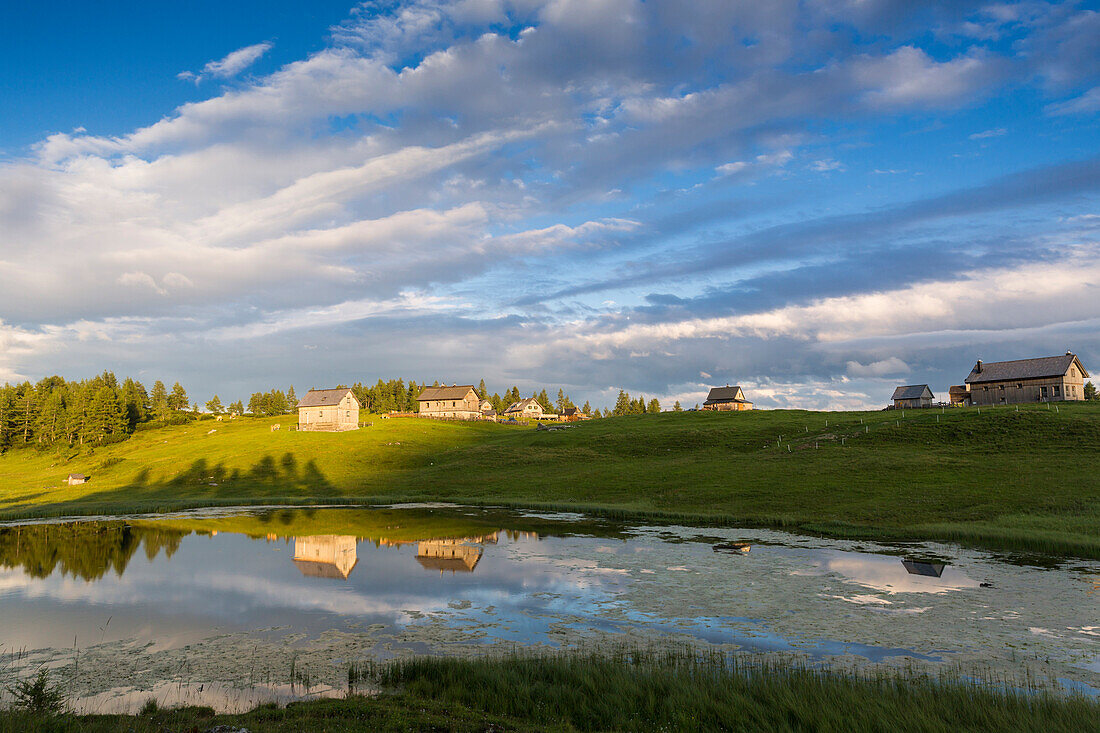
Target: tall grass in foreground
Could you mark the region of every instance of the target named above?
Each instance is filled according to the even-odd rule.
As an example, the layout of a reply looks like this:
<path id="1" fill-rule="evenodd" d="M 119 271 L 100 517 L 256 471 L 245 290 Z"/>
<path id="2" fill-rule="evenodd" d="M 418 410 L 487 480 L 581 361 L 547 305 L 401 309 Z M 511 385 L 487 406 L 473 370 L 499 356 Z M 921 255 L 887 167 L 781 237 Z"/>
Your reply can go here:
<path id="1" fill-rule="evenodd" d="M 400 660 L 376 668 L 368 675 L 385 687 L 394 688 L 415 699 L 433 699 L 508 718 L 551 723 L 568 730 L 953 730 L 1100 730 L 1100 703 L 1080 697 L 1060 698 L 1046 692 L 997 690 L 984 681 L 930 677 L 924 674 L 887 672 L 869 676 L 818 670 L 796 665 L 747 661 L 721 653 L 703 654 L 690 650 L 656 652 L 622 650 L 614 654 L 566 653 L 549 657 L 517 655 L 500 659 L 453 659 L 426 657 Z"/>
<path id="2" fill-rule="evenodd" d="M 217 715 L 209 708 L 164 709 L 148 703 L 139 715 L 61 715 L 23 710 L 0 711 L 0 731 L 68 731 L 84 733 L 125 730 L 137 733 L 192 730 L 245 729 L 257 733 L 264 731 L 643 731 L 756 730 L 801 731 L 1100 731 L 1100 702 L 1082 697 L 1060 697 L 1044 692 L 997 689 L 984 682 L 921 675 L 913 672 L 856 675 L 686 650 L 654 652 L 620 649 L 602 653 L 574 652 L 538 656 L 517 654 L 500 658 L 416 658 L 351 666 L 348 697 L 289 704 L 284 709 L 268 703 L 242 715 Z M 352 694 L 357 685 L 382 686 L 383 692 L 371 697 Z"/>

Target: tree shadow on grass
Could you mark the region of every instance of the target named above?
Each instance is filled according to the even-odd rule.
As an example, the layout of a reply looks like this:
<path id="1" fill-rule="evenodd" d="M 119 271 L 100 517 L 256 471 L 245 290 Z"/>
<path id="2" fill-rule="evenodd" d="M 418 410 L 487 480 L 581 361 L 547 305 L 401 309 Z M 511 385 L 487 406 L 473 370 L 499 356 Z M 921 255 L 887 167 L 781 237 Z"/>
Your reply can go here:
<path id="1" fill-rule="evenodd" d="M 68 507 L 73 512 L 102 506 L 104 511 L 126 512 L 129 506 L 144 510 L 160 501 L 173 504 L 209 501 L 217 505 L 236 499 L 246 501 L 268 497 L 295 499 L 335 496 L 338 492 L 312 459 L 302 464 L 292 452 L 288 452 L 279 457 L 268 454 L 248 468 L 228 467 L 221 462 L 214 463 L 198 458 L 185 469 L 167 478 L 154 480 L 149 469 L 142 469 L 127 485 L 83 494 L 70 500 L 43 503 L 35 501 L 46 492 L 21 496 L 3 506 L 3 511 L 10 514 L 29 513 L 52 515 L 65 514 Z"/>

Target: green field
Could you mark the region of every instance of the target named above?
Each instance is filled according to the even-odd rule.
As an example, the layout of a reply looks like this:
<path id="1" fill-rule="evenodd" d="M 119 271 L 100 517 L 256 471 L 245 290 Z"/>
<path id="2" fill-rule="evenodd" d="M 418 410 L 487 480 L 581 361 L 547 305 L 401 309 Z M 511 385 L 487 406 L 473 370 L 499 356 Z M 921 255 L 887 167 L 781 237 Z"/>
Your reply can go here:
<path id="1" fill-rule="evenodd" d="M 1038 692 L 1002 692 L 970 682 L 935 679 L 908 674 L 867 678 L 789 667 L 732 664 L 720 656 L 702 659 L 693 653 L 649 655 L 637 652 L 598 655 L 566 654 L 557 656 L 467 660 L 434 658 L 411 659 L 367 671 L 364 681 L 382 688 L 382 694 L 290 704 L 283 708 L 268 704 L 243 715 L 216 715 L 208 708 L 161 709 L 151 704 L 137 716 L 98 715 L 76 716 L 0 710 L 0 731 L 143 732 L 222 730 L 277 731 L 695 731 L 699 730 L 944 731 L 1095 731 L 1100 709 L 1096 701 L 1079 697 L 1061 698 Z"/>
<path id="2" fill-rule="evenodd" d="M 292 417 L 198 422 L 136 433 L 129 441 L 89 451 L 43 452 L 16 449 L 0 456 L 0 518 L 129 512 L 231 504 L 436 500 L 599 511 L 613 515 L 773 527 L 851 537 L 949 540 L 990 547 L 1100 558 L 1100 403 L 998 408 L 876 412 L 757 411 L 745 413 L 668 413 L 595 420 L 552 432 L 494 424 L 370 418 L 372 426 L 344 435 L 290 431 Z M 88 485 L 67 487 L 63 478 L 72 471 L 91 475 Z"/>

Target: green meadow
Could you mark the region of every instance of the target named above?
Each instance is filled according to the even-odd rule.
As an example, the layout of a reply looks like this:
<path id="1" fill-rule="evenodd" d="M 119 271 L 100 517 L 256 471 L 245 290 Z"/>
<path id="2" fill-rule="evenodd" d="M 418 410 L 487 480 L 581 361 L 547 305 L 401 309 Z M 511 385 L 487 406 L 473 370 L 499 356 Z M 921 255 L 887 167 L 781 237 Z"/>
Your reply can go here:
<path id="1" fill-rule="evenodd" d="M 1096 558 L 1100 556 L 1100 403 L 875 412 L 756 411 L 745 413 L 667 413 L 592 420 L 555 431 L 535 431 L 533 427 L 366 417 L 371 427 L 340 434 L 290 431 L 293 417 L 205 421 L 139 432 L 126 442 L 80 451 L 11 450 L 0 456 L 0 518 L 158 511 L 216 505 L 445 501 L 590 511 L 611 516 L 783 528 L 794 531 L 876 539 L 956 541 L 978 546 Z M 63 481 L 70 472 L 90 474 L 90 483 L 69 487 Z"/>

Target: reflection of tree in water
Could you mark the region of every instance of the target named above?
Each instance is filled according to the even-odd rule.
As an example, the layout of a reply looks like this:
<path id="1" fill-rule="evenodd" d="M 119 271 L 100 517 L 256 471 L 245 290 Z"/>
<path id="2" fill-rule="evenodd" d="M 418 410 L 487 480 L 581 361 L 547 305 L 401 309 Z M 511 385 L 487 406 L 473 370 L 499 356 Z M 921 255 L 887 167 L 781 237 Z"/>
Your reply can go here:
<path id="1" fill-rule="evenodd" d="M 94 580 L 103 576 L 109 569 L 121 576 L 136 551 L 143 545 L 146 557 L 152 561 L 162 550 L 168 558 L 175 553 L 187 532 L 131 526 L 121 522 L 82 522 L 78 523 L 33 525 L 0 529 L 0 566 L 7 568 L 18 567 L 32 577 L 45 578 L 57 572 L 86 580 Z"/>

